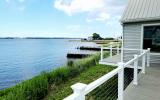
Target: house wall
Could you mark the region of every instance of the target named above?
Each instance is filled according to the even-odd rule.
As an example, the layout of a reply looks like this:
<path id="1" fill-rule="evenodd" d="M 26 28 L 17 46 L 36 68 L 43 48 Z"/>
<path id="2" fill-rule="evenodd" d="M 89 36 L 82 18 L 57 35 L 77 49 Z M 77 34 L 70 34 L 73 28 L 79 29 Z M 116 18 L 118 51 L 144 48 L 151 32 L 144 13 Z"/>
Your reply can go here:
<path id="1" fill-rule="evenodd" d="M 142 38 L 141 33 L 141 24 L 136 23 L 134 24 L 124 24 L 123 27 L 123 49 L 124 47 L 123 54 L 123 60 L 124 62 L 128 61 L 133 58 L 134 54 L 139 54 L 139 51 L 131 50 L 124 50 L 127 49 L 141 49 L 141 36 Z"/>
<path id="2" fill-rule="evenodd" d="M 143 48 L 143 26 L 145 25 L 160 24 L 160 21 L 156 21 L 152 22 L 145 22 L 139 23 L 141 22 L 137 23 L 127 23 L 123 24 L 123 49 L 124 47 L 123 54 L 123 61 L 126 62 L 130 60 L 134 57 L 135 54 L 139 54 L 141 53 L 141 49 L 144 49 Z M 153 56 L 151 55 L 152 62 L 153 61 L 155 61 L 154 58 L 155 60 L 155 56 L 156 56 L 156 60 L 157 60 L 157 56 L 154 54 Z M 126 48 L 131 49 L 140 49 L 140 50 L 136 51 L 137 50 L 125 50 L 125 48 L 128 49 Z M 160 62 L 160 54 L 158 57 L 159 57 L 158 59 Z"/>

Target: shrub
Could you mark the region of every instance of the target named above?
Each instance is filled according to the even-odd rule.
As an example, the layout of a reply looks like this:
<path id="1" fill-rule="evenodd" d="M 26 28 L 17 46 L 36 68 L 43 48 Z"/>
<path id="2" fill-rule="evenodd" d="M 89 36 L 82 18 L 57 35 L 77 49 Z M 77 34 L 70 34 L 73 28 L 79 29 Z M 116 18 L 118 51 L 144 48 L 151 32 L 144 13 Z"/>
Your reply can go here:
<path id="1" fill-rule="evenodd" d="M 45 97 L 53 84 L 55 85 L 55 86 L 60 84 L 68 80 L 69 79 L 74 77 L 78 75 L 82 72 L 88 69 L 88 68 L 97 64 L 99 60 L 100 56 L 100 54 L 98 54 L 91 56 L 74 62 L 69 66 L 61 67 L 57 69 L 50 72 L 44 73 L 46 72 L 44 72 L 37 76 L 32 78 L 32 79 L 24 81 L 17 85 L 13 87 L 3 90 L 0 91 L 0 100 L 39 100 Z M 106 52 L 105 56 L 109 55 Z"/>
<path id="2" fill-rule="evenodd" d="M 0 93 L 0 94 L 4 100 L 37 100 L 43 97 L 47 94 L 48 88 L 48 81 L 47 74 L 44 73 L 31 79 L 23 82 L 13 87 L 6 90 L 2 90 Z M 22 98 L 24 99 L 21 99 Z"/>
<path id="3" fill-rule="evenodd" d="M 69 66 L 73 66 L 74 61 L 68 61 L 67 64 Z"/>

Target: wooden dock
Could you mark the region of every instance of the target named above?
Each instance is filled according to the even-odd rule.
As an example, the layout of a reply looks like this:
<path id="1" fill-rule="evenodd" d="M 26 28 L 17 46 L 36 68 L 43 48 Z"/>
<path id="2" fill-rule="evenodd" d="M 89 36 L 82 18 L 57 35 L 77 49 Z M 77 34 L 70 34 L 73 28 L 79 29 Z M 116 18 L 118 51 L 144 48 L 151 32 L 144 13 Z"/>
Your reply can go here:
<path id="1" fill-rule="evenodd" d="M 84 51 L 86 52 L 72 52 L 67 54 L 67 58 L 84 58 L 91 55 L 95 54 L 97 52 L 90 52 Z"/>
<path id="2" fill-rule="evenodd" d="M 98 47 L 86 46 L 81 46 L 76 49 L 85 50 L 97 51 L 101 51 L 101 47 L 97 46 Z M 111 49 L 102 49 L 105 51 L 109 51 Z M 113 51 L 117 51 L 115 50 L 117 49 L 113 48 L 112 47 Z M 108 46 L 108 48 L 109 48 L 109 47 Z"/>
<path id="3" fill-rule="evenodd" d="M 83 50 L 89 50 L 96 51 L 100 51 L 101 49 L 101 47 L 94 47 L 84 46 L 80 46 L 82 47 L 78 47 L 78 49 Z"/>

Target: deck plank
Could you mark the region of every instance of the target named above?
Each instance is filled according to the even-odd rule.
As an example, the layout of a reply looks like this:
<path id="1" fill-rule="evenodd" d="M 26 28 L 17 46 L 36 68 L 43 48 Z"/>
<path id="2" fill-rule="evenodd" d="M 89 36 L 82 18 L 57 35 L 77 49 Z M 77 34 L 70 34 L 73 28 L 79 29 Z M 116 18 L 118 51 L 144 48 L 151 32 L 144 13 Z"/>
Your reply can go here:
<path id="1" fill-rule="evenodd" d="M 128 86 L 124 92 L 124 100 L 160 100 L 160 91 L 159 93 L 160 89 L 160 66 L 158 65 L 150 65 L 152 66 L 146 69 L 146 74 L 141 74 L 141 73 L 137 76 L 139 76 L 138 79 L 138 83 L 140 83 L 136 86 L 132 84 L 134 83 L 132 83 Z"/>
<path id="2" fill-rule="evenodd" d="M 100 62 L 100 64 L 102 64 L 115 65 L 116 66 L 118 62 L 121 62 L 121 55 L 119 54 L 120 55 L 115 55 L 111 57 L 104 58 L 103 61 Z"/>

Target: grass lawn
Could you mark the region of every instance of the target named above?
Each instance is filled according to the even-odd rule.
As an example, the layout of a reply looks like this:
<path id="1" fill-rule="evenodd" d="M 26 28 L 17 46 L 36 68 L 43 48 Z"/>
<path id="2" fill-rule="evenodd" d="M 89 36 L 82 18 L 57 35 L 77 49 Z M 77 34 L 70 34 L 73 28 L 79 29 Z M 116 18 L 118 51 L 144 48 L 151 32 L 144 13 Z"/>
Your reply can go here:
<path id="1" fill-rule="evenodd" d="M 84 83 L 86 84 L 90 83 L 104 75 L 114 69 L 113 67 L 109 66 L 100 65 L 96 65 L 96 66 L 91 67 L 85 71 L 83 72 L 79 75 L 73 78 L 72 78 L 65 82 L 58 85 L 57 86 L 53 84 L 51 87 L 52 87 L 52 88 L 49 93 L 45 98 L 45 100 L 61 100 L 68 96 L 72 93 L 72 90 L 70 86 L 78 82 Z"/>

